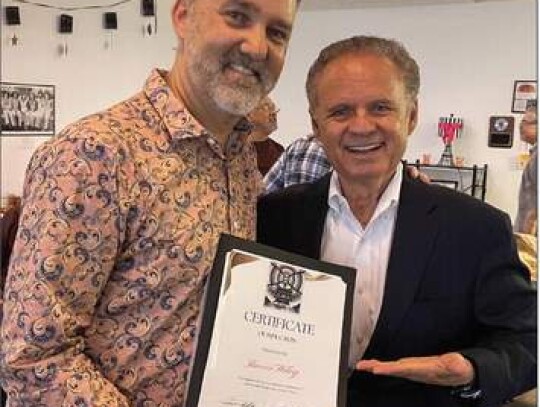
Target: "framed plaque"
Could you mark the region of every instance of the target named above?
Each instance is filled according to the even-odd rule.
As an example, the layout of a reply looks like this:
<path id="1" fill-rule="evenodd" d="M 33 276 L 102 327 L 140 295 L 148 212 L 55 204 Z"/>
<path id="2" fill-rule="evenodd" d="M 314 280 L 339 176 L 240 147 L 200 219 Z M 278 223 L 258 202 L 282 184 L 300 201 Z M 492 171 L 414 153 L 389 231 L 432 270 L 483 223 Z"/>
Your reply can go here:
<path id="1" fill-rule="evenodd" d="M 207 288 L 200 324 L 198 343 L 191 369 L 186 400 L 186 407 L 219 407 L 224 406 L 259 407 L 344 407 L 346 400 L 347 367 L 355 275 L 356 270 L 299 256 L 260 244 L 222 234 Z"/>
<path id="2" fill-rule="evenodd" d="M 54 135 L 55 131 L 55 89 L 54 85 L 43 85 L 12 83 L 0 82 L 2 111 L 0 117 L 1 129 L 1 134 L 7 136 L 13 135 L 18 136 Z"/>
<path id="3" fill-rule="evenodd" d="M 537 99 L 537 84 L 535 80 L 515 80 L 514 83 L 514 87 L 512 101 L 512 107 L 511 111 L 514 113 L 525 113 L 528 101 Z"/>

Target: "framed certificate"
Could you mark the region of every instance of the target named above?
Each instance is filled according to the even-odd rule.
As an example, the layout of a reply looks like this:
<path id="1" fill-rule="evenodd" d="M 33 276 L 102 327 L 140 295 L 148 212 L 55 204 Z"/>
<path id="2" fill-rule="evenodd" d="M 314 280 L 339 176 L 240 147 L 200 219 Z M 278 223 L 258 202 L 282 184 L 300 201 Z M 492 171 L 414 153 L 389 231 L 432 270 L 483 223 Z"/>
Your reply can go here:
<path id="1" fill-rule="evenodd" d="M 231 406 L 254 407 L 344 407 L 346 400 L 347 366 L 355 275 L 355 270 L 299 256 L 253 242 L 222 234 L 207 288 L 201 320 L 197 347 L 191 369 L 186 400 L 186 407 L 220 407 Z"/>
<path id="2" fill-rule="evenodd" d="M 515 80 L 514 83 L 514 88 L 512 102 L 512 107 L 511 111 L 514 113 L 525 113 L 527 106 L 528 101 L 537 99 L 537 84 L 535 80 Z"/>

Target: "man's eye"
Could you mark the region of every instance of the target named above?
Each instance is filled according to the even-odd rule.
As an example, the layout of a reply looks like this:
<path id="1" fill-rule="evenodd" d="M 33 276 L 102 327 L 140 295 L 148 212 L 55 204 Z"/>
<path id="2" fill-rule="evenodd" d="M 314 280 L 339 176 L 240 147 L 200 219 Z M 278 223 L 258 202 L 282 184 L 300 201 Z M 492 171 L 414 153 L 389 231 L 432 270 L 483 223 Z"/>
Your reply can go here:
<path id="1" fill-rule="evenodd" d="M 231 23 L 236 26 L 245 26 L 249 22 L 249 18 L 247 14 L 238 11 L 230 10 L 225 13 L 225 15 L 230 23 Z"/>
<path id="2" fill-rule="evenodd" d="M 280 44 L 284 44 L 288 42 L 289 37 L 289 33 L 284 30 L 276 28 L 269 28 L 267 34 L 269 39 L 274 42 Z"/>
<path id="3" fill-rule="evenodd" d="M 336 109 L 335 109 L 331 111 L 329 116 L 331 117 L 338 118 L 345 117 L 349 111 L 349 109 L 345 107 L 340 108 Z"/>
<path id="4" fill-rule="evenodd" d="M 390 105 L 384 104 L 377 104 L 373 106 L 372 111 L 374 111 L 376 113 L 384 113 L 392 111 L 392 107 Z"/>

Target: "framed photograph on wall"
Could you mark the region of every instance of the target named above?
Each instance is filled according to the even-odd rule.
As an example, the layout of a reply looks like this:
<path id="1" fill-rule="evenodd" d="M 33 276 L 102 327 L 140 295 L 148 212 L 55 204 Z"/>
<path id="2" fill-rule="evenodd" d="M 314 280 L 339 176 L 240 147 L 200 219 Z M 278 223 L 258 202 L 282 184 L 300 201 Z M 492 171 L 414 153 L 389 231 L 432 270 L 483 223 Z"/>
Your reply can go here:
<path id="1" fill-rule="evenodd" d="M 537 82 L 533 80 L 516 80 L 514 83 L 513 97 L 512 102 L 512 113 L 524 113 L 526 110 L 527 102 L 531 100 L 535 100 L 537 97 Z"/>
<path id="2" fill-rule="evenodd" d="M 23 135 L 53 135 L 55 132 L 55 87 L 51 85 L 21 84 L 2 82 L 0 83 L 2 112 L 1 117 L 1 132 L 2 136 L 14 135 L 18 136 Z"/>

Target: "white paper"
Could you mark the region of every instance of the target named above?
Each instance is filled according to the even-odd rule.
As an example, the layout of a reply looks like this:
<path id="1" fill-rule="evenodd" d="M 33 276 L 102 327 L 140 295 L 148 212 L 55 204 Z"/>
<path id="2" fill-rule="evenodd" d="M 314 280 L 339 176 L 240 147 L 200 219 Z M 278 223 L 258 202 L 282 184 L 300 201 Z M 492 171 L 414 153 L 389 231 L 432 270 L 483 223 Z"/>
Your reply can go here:
<path id="1" fill-rule="evenodd" d="M 340 277 L 294 267 L 302 276 L 301 296 L 290 303 L 299 306 L 298 313 L 271 304 L 265 305 L 265 298 L 276 299 L 267 289 L 273 262 L 281 267 L 287 264 L 234 250 L 228 253 L 212 337 L 198 405 L 202 407 L 240 406 L 245 407 L 331 407 L 337 404 L 340 352 L 346 285 Z M 285 275 L 281 284 L 286 288 L 290 286 L 287 282 L 299 280 L 289 278 Z M 238 264 L 238 254 L 244 259 L 242 264 Z"/>

